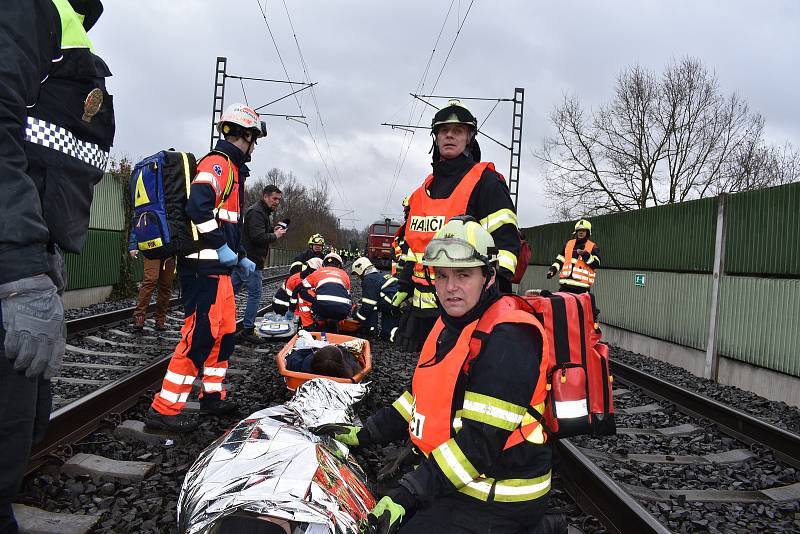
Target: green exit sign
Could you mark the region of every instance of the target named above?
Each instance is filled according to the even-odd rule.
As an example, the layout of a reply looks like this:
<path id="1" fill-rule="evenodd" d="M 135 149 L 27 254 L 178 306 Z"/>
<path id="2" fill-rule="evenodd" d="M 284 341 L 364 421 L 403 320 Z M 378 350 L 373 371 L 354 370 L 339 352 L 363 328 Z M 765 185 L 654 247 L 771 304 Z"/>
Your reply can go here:
<path id="1" fill-rule="evenodd" d="M 646 279 L 646 275 L 643 273 L 639 274 L 635 274 L 634 278 L 634 282 L 635 286 L 644 287 L 645 285 Z"/>

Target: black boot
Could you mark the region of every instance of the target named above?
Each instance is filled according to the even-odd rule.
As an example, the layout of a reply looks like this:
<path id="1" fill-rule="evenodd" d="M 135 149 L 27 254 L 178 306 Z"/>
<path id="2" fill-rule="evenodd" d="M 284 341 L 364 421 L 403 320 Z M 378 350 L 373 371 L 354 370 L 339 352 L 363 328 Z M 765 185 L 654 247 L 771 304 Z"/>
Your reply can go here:
<path id="1" fill-rule="evenodd" d="M 149 410 L 145 419 L 145 425 L 147 429 L 165 430 L 170 432 L 183 433 L 189 432 L 195 430 L 199 424 L 198 418 L 185 414 L 179 414 L 174 416 L 170 416 L 159 413 L 151 407 Z"/>
<path id="2" fill-rule="evenodd" d="M 211 397 L 205 397 L 200 399 L 200 412 L 204 414 L 219 415 L 227 415 L 232 414 L 238 410 L 237 406 L 231 402 L 222 400 L 216 396 Z"/>
<path id="3" fill-rule="evenodd" d="M 253 327 L 248 329 L 244 329 L 241 333 L 239 338 L 241 342 L 246 342 L 259 345 L 264 342 L 260 337 L 256 335 Z"/>

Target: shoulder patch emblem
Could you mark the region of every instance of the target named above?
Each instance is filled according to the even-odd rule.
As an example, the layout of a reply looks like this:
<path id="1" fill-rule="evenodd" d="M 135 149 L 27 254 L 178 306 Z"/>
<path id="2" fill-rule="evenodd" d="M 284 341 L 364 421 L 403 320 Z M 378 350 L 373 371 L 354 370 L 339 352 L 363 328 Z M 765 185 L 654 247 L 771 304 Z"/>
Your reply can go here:
<path id="1" fill-rule="evenodd" d="M 222 168 L 221 167 L 219 164 L 215 164 L 214 166 L 213 164 L 213 169 L 214 173 L 218 176 L 221 176 L 222 172 Z"/>

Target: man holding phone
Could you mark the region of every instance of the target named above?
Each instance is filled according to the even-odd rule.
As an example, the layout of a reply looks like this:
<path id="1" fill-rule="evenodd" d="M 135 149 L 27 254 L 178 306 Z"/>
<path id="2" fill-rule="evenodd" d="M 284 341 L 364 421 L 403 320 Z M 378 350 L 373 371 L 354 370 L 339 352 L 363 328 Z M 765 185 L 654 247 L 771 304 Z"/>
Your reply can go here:
<path id="1" fill-rule="evenodd" d="M 244 220 L 243 242 L 248 258 L 255 263 L 256 269 L 248 275 L 239 269 L 234 270 L 232 277 L 234 292 L 238 293 L 241 288 L 246 285 L 248 294 L 243 323 L 243 330 L 239 339 L 253 343 L 262 343 L 254 331 L 256 314 L 258 309 L 262 293 L 262 273 L 270 245 L 275 242 L 285 234 L 289 223 L 288 218 L 274 225 L 271 222 L 271 216 L 279 205 L 282 199 L 282 191 L 276 186 L 271 184 L 264 187 L 260 200 L 248 208 L 245 213 Z"/>

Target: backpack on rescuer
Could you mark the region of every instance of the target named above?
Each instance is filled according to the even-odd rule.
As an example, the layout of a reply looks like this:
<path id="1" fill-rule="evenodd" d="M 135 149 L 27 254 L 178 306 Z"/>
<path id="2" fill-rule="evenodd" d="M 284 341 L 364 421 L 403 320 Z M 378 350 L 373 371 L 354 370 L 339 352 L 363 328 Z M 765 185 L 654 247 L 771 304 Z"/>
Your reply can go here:
<path id="1" fill-rule="evenodd" d="M 556 293 L 543 292 L 543 294 L 522 297 L 516 296 L 521 308 L 534 314 L 541 324 L 548 339 L 549 351 L 542 357 L 548 359 L 547 388 L 548 392 L 545 404 L 545 414 L 540 414 L 529 407 L 530 414 L 542 423 L 551 437 L 567 437 L 579 435 L 607 436 L 616 434 L 612 390 L 613 377 L 610 372 L 607 345 L 600 343 L 600 332 L 594 328 L 593 305 L 593 296 L 589 293 L 576 294 L 560 292 Z M 480 339 L 484 337 L 488 329 L 482 327 L 483 317 L 474 331 L 467 365 L 476 357 L 480 350 Z M 491 325 L 491 319 L 486 317 L 486 323 Z"/>
<path id="2" fill-rule="evenodd" d="M 200 250 L 199 236 L 196 228 L 185 213 L 185 207 L 189 194 L 191 184 L 197 173 L 197 161 L 192 153 L 164 150 L 138 162 L 132 171 L 130 185 L 132 202 L 134 211 L 133 229 L 136 233 L 137 247 L 147 259 L 164 259 L 179 255 L 186 255 Z M 229 177 L 220 204 L 229 196 L 233 186 L 233 171 L 229 160 Z"/>

